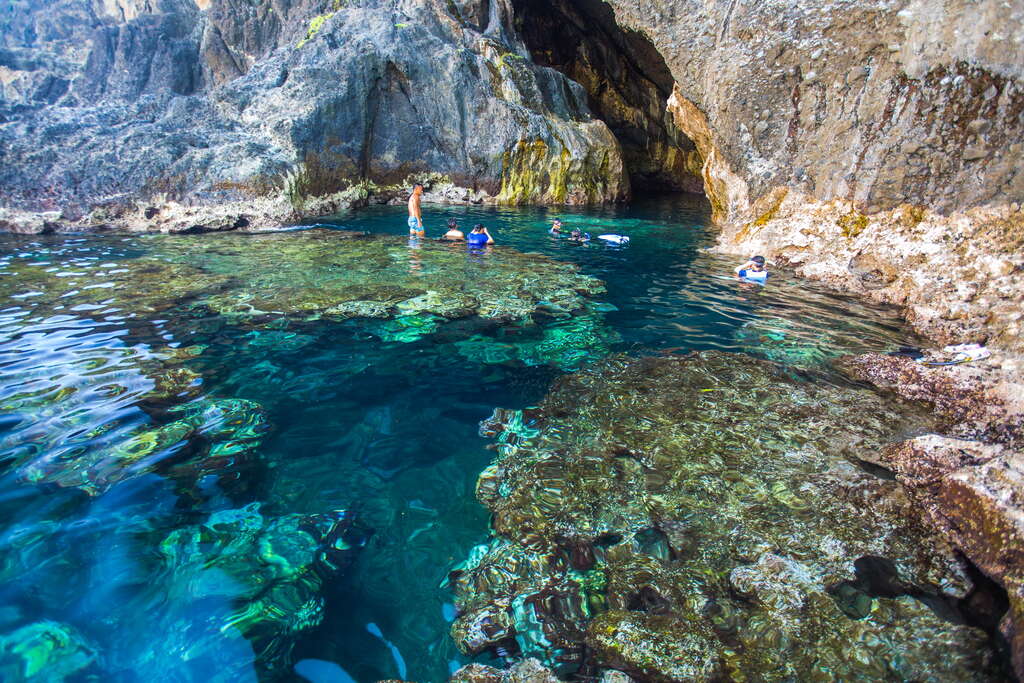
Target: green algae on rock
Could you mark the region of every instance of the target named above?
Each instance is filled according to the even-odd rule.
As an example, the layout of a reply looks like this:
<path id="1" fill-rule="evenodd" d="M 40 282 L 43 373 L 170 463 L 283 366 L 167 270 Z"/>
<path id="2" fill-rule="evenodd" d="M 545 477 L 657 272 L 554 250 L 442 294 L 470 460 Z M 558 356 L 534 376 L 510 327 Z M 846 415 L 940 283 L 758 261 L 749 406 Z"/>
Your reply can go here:
<path id="1" fill-rule="evenodd" d="M 237 478 L 246 461 L 251 460 L 269 426 L 264 410 L 256 403 L 240 399 L 201 397 L 202 375 L 182 365 L 201 355 L 201 347 L 159 348 L 123 343 L 120 332 L 77 324 L 74 316 L 64 316 L 65 329 L 50 329 L 47 334 L 25 334 L 18 339 L 18 352 L 47 358 L 44 364 L 8 364 L 6 379 L 14 391 L 7 391 L 0 405 L 10 421 L 8 430 L 0 438 L 0 445 L 11 471 L 23 481 L 80 489 L 95 497 L 117 483 L 158 470 L 188 485 L 211 473 L 225 480 Z"/>
<path id="2" fill-rule="evenodd" d="M 477 335 L 455 343 L 459 353 L 469 359 L 491 364 L 499 364 L 520 362 L 527 366 L 550 365 L 565 370 L 573 370 L 584 364 L 587 360 L 603 358 L 609 354 L 613 345 L 621 338 L 606 322 L 603 313 L 596 307 L 588 305 L 576 315 L 565 314 L 559 319 L 540 328 L 539 334 L 523 334 L 523 329 L 502 327 L 495 336 Z"/>
<path id="3" fill-rule="evenodd" d="M 15 302 L 37 318 L 67 314 L 84 317 L 123 316 L 137 321 L 174 313 L 172 324 L 192 329 L 197 325 L 228 324 L 256 327 L 248 345 L 299 348 L 311 338 L 288 327 L 321 320 L 377 319 L 368 325 L 371 333 L 385 341 L 411 342 L 437 331 L 445 321 L 473 317 L 492 322 L 516 322 L 532 328 L 534 314 L 542 310 L 563 317 L 584 308 L 588 298 L 606 291 L 600 280 L 581 274 L 575 265 L 503 248 L 475 254 L 462 245 L 429 241 L 411 244 L 402 238 L 320 228 L 267 234 L 183 236 L 156 235 L 100 242 L 99 253 L 128 251 L 111 263 L 99 258 L 81 258 L 72 248 L 47 249 L 34 240 L 32 251 L 11 251 L 0 264 L 0 300 Z M 561 351 L 553 348 L 569 341 L 553 330 L 524 360 L 552 357 L 558 365 L 571 364 L 572 349 Z M 160 394 L 175 396 L 200 379 L 179 368 L 160 380 Z M 599 344 L 601 320 L 581 315 L 571 325 L 580 344 Z"/>
<path id="4" fill-rule="evenodd" d="M 971 585 L 948 546 L 920 525 L 900 484 L 873 477 L 853 464 L 860 451 L 878 449 L 903 431 L 928 425 L 925 414 L 898 408 L 870 391 L 799 383 L 770 363 L 714 351 L 684 357 L 616 359 L 559 380 L 538 409 L 498 412 L 481 430 L 498 441 L 498 458 L 479 478 L 477 497 L 492 511 L 495 537 L 449 574 L 460 612 L 451 632 L 465 653 L 501 647 L 535 657 L 563 674 L 583 667 L 611 667 L 648 680 L 728 678 L 851 680 L 859 677 L 991 680 L 995 675 L 982 631 L 941 621 L 914 598 L 857 595 L 860 620 L 844 612 L 840 588 L 855 578 L 855 561 L 867 557 L 887 558 L 903 592 L 962 598 Z M 941 651 L 924 649 L 917 633 L 928 632 Z"/>
<path id="5" fill-rule="evenodd" d="M 118 482 L 153 471 L 165 471 L 175 477 L 194 483 L 207 474 L 217 473 L 224 481 L 241 476 L 239 470 L 257 450 L 269 428 L 264 411 L 258 404 L 242 399 L 204 398 L 170 409 L 169 414 L 179 418 L 162 425 L 143 424 L 132 428 L 116 430 L 107 440 L 100 429 L 79 439 L 80 444 L 61 444 L 63 448 L 53 448 L 57 455 L 30 460 L 19 469 L 20 476 L 28 482 L 77 488 L 94 496 L 102 493 Z"/>
<path id="6" fill-rule="evenodd" d="M 325 319 L 341 320 L 361 317 L 406 320 L 405 330 L 419 326 L 421 336 L 434 330 L 428 319 L 447 320 L 474 315 L 496 321 L 525 321 L 543 305 L 570 312 L 582 308 L 586 297 L 604 292 L 602 282 L 579 273 L 574 265 L 502 248 L 476 255 L 461 245 L 428 241 L 411 245 L 401 237 L 373 236 L 323 228 L 257 235 L 152 236 L 118 241 L 119 248 L 144 247 L 147 256 L 120 260 L 116 268 L 98 261 L 81 266 L 72 256 L 50 260 L 14 253 L 2 263 L 6 277 L 0 278 L 0 298 L 25 301 L 37 315 L 70 312 L 94 315 L 121 308 L 136 314 L 158 313 L 174 307 L 222 315 L 232 322 L 265 325 L 283 318 L 297 322 Z"/>

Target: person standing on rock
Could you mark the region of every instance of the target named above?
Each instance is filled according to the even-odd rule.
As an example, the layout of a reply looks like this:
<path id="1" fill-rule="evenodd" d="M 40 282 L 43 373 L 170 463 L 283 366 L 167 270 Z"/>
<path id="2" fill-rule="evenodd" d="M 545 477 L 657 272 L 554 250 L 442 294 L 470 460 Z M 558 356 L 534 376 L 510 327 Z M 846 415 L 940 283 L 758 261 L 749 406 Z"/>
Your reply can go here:
<path id="1" fill-rule="evenodd" d="M 416 183 L 413 188 L 412 193 L 408 201 L 408 210 L 409 214 L 408 221 L 409 231 L 411 236 L 421 237 L 425 236 L 425 231 L 423 225 L 421 207 L 421 199 L 424 189 L 422 184 Z"/>

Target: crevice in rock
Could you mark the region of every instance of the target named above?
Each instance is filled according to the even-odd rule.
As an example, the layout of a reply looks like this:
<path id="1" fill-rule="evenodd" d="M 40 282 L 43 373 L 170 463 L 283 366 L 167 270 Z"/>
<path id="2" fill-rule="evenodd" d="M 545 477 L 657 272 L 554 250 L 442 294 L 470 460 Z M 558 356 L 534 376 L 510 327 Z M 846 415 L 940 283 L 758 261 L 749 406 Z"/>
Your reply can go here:
<path id="1" fill-rule="evenodd" d="M 989 578 L 964 556 L 958 555 L 974 588 L 965 597 L 958 598 L 927 590 L 903 581 L 895 564 L 887 558 L 868 556 L 861 557 L 854 562 L 855 579 L 839 583 L 827 590 L 839 608 L 852 619 L 862 619 L 869 614 L 873 598 L 897 598 L 905 595 L 922 602 L 940 618 L 953 623 L 979 628 L 986 633 L 1008 680 L 1011 680 L 1010 648 L 1006 638 L 1000 631 L 1000 624 L 1009 609 L 1009 599 L 1005 589 Z"/>
<path id="2" fill-rule="evenodd" d="M 648 39 L 639 33 L 621 28 L 616 22 L 612 8 L 602 0 L 513 0 L 516 28 L 536 63 L 556 69 L 582 85 L 587 92 L 589 108 L 595 117 L 605 122 L 620 143 L 634 195 L 670 191 L 703 192 L 701 169 L 703 162 L 693 142 L 677 128 L 666 108 L 675 82 L 662 56 Z"/>

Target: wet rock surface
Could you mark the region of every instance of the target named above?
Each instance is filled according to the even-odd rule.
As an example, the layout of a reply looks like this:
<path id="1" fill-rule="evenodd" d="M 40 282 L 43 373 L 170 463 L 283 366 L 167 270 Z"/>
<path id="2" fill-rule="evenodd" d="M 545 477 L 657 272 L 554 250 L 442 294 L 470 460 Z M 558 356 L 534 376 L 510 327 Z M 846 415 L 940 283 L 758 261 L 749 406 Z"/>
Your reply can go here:
<path id="1" fill-rule="evenodd" d="M 1007 590 L 1010 608 L 999 627 L 1010 647 L 1016 672 L 1024 671 L 1024 597 L 1024 557 L 1021 553 L 1024 548 L 1024 465 L 1019 454 L 1024 416 L 1021 409 L 1021 385 L 1013 368 L 1014 358 L 1003 359 L 1001 367 L 994 358 L 977 366 L 927 367 L 910 359 L 868 354 L 840 360 L 840 366 L 853 376 L 909 399 L 928 403 L 941 420 L 942 434 L 928 434 L 894 444 L 879 452 L 877 463 L 893 471 L 922 511 L 926 520 L 991 579 Z"/>
<path id="2" fill-rule="evenodd" d="M 906 357 L 873 353 L 842 359 L 837 365 L 853 378 L 867 382 L 909 400 L 927 403 L 942 420 L 940 427 L 946 434 L 977 440 L 1002 443 L 1018 447 L 1024 445 L 1024 387 L 1013 357 L 1006 358 L 1006 367 L 997 366 L 996 361 L 981 364 L 946 367 L 929 367 Z"/>
<path id="3" fill-rule="evenodd" d="M 497 412 L 481 429 L 498 440 L 498 458 L 479 478 L 477 495 L 493 514 L 494 537 L 453 570 L 449 578 L 460 613 L 451 634 L 466 653 L 497 649 L 539 659 L 560 674 L 606 667 L 646 680 L 702 680 L 741 672 L 769 680 L 806 677 L 823 666 L 838 680 L 858 677 L 948 680 L 995 680 L 999 677 L 981 631 L 944 621 L 912 595 L 965 596 L 971 585 L 948 546 L 916 520 L 912 505 L 900 483 L 877 478 L 854 465 L 859 453 L 875 451 L 899 435 L 929 425 L 925 415 L 897 407 L 867 390 L 812 385 L 788 377 L 771 364 L 715 351 L 678 358 L 618 359 L 559 381 L 538 409 Z M 883 558 L 897 590 L 875 595 L 853 580 L 867 558 Z"/>
<path id="4" fill-rule="evenodd" d="M 471 664 L 463 667 L 456 671 L 450 679 L 450 683 L 556 683 L 559 679 L 537 660 L 530 658 L 517 663 L 508 669 L 500 669 L 480 664 Z"/>

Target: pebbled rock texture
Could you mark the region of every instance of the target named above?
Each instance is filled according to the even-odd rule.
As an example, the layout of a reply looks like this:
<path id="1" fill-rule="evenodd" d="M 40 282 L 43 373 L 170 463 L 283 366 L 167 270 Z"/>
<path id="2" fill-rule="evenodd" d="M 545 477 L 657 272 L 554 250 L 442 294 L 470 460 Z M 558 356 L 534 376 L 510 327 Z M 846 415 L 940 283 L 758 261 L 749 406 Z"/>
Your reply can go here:
<path id="1" fill-rule="evenodd" d="M 123 0 L 98 4 L 87 0 L 31 1 L 11 5 L 0 36 L 0 207 L 36 212 L 59 211 L 65 221 L 80 224 L 94 208 L 132 206 L 139 200 L 175 198 L 197 206 L 215 206 L 256 197 L 286 197 L 294 203 L 344 190 L 356 179 L 387 184 L 430 171 L 448 173 L 455 185 L 489 193 L 506 202 L 587 202 L 620 200 L 630 195 L 618 143 L 606 125 L 590 116 L 583 88 L 553 69 L 535 66 L 511 27 L 512 11 L 506 0 L 455 3 L 438 0 L 233 0 Z"/>
<path id="2" fill-rule="evenodd" d="M 559 679 L 554 674 L 535 658 L 528 658 L 517 663 L 509 669 L 500 669 L 480 664 L 470 664 L 462 667 L 455 672 L 450 679 L 450 683 L 558 683 Z"/>
<path id="3" fill-rule="evenodd" d="M 1021 448 L 1024 444 L 1024 381 L 1019 359 L 1011 355 L 1002 358 L 994 357 L 982 364 L 939 367 L 928 367 L 907 357 L 872 353 L 840 359 L 836 366 L 855 379 L 869 382 L 880 388 L 890 391 L 905 399 L 926 402 L 941 419 L 940 428 L 948 434 L 964 438 L 1002 443 Z"/>

